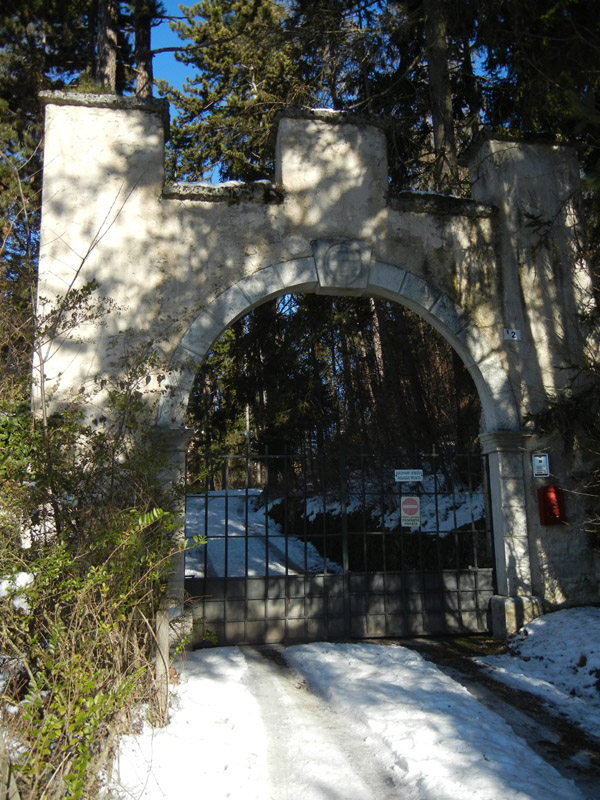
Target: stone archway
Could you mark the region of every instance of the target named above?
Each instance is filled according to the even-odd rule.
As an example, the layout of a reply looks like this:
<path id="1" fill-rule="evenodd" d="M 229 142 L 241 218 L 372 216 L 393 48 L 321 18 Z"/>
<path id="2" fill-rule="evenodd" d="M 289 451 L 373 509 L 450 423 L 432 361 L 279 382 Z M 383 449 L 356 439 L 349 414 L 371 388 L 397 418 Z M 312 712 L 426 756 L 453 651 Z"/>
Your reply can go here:
<path id="1" fill-rule="evenodd" d="M 497 352 L 469 320 L 468 314 L 425 280 L 394 265 L 379 262 L 367 263 L 361 269 L 361 294 L 377 296 L 403 304 L 421 316 L 442 334 L 457 352 L 470 372 L 481 399 L 486 431 L 519 431 L 518 409 L 512 389 Z M 287 292 L 310 292 L 348 295 L 347 281 L 337 281 L 334 272 L 330 274 L 328 284 L 323 286 L 314 258 L 302 258 L 265 267 L 230 287 L 202 310 L 183 336 L 172 358 L 182 371 L 181 376 L 169 394 L 161 400 L 157 417 L 158 427 L 180 428 L 195 374 L 195 364 L 204 359 L 210 348 L 227 327 L 258 305 Z"/>
<path id="2" fill-rule="evenodd" d="M 457 352 L 469 371 L 479 394 L 485 427 L 480 437 L 483 453 L 489 457 L 489 474 L 492 512 L 495 535 L 495 570 L 499 594 L 493 601 L 494 624 L 498 633 L 516 623 L 514 599 L 507 603 L 504 598 L 520 598 L 517 605 L 529 609 L 528 614 L 538 609 L 539 603 L 532 595 L 525 503 L 525 487 L 521 456 L 522 438 L 519 429 L 517 404 L 498 355 L 478 330 L 471 325 L 467 314 L 425 280 L 393 265 L 364 259 L 352 272 L 352 281 L 361 287 L 360 294 L 379 296 L 404 305 L 416 312 L 440 332 Z M 198 364 L 205 359 L 211 347 L 227 327 L 261 303 L 287 292 L 307 292 L 348 294 L 348 265 L 341 261 L 339 274 L 334 264 L 323 281 L 315 259 L 305 258 L 268 266 L 233 285 L 202 310 L 183 336 L 174 356 L 178 381 L 162 399 L 157 415 L 157 431 L 164 442 L 186 442 L 184 416 Z M 183 564 L 180 564 L 173 587 L 175 596 L 181 596 L 183 588 Z M 176 446 L 172 452 L 175 469 L 177 462 L 183 469 L 184 449 Z"/>
<path id="3" fill-rule="evenodd" d="M 222 331 L 238 317 L 270 297 L 290 291 L 382 296 L 416 311 L 450 342 L 471 373 L 482 403 L 485 429 L 479 440 L 489 457 L 499 596 L 493 601 L 494 631 L 501 635 L 541 609 L 536 594 L 553 606 L 599 600 L 598 571 L 583 527 L 584 505 L 572 496 L 568 516 L 550 529 L 539 516 L 537 493 L 551 482 L 577 486 L 571 476 L 577 456 L 556 450 L 552 439 L 533 436 L 526 421 L 569 383 L 586 344 L 578 316 L 582 303 L 592 301 L 591 281 L 576 249 L 578 164 L 571 148 L 550 143 L 530 143 L 508 138 L 482 138 L 466 156 L 473 191 L 470 199 L 404 192 L 389 196 L 385 122 L 324 111 L 289 113 L 278 122 L 275 183 L 209 185 L 164 184 L 164 143 L 169 130 L 166 104 L 126 98 L 55 93 L 42 97 L 47 107 L 39 279 L 39 313 L 49 310 L 66 289 L 93 281 L 120 309 L 102 329 L 89 326 L 78 338 L 58 337 L 47 343 L 45 356 L 53 371 L 45 376 L 53 410 L 118 374 L 122 345 L 150 342 L 174 368 L 168 394 L 161 403 L 155 435 L 172 451 L 170 479 L 180 474 L 186 437 L 182 416 L 196 366 Z M 531 453 L 552 450 L 552 476 L 538 478 L 531 469 Z M 105 397 L 99 392 L 89 413 L 99 417 Z"/>

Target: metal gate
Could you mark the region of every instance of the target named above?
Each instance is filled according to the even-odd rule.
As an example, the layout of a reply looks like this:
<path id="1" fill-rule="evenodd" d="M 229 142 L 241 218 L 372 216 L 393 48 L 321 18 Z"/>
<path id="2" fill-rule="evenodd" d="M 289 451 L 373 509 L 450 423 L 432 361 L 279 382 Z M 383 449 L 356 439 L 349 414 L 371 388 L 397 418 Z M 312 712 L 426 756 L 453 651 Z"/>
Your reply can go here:
<path id="1" fill-rule="evenodd" d="M 204 491 L 188 495 L 186 509 L 186 598 L 194 619 L 193 644 L 199 645 L 209 630 L 221 645 L 394 637 L 488 631 L 488 604 L 494 590 L 492 535 L 488 507 L 485 457 L 432 452 L 409 460 L 404 453 L 348 453 L 341 447 L 334 458 L 320 453 L 209 456 L 205 460 L 199 477 Z M 205 544 L 195 545 L 193 537 L 205 538 Z"/>

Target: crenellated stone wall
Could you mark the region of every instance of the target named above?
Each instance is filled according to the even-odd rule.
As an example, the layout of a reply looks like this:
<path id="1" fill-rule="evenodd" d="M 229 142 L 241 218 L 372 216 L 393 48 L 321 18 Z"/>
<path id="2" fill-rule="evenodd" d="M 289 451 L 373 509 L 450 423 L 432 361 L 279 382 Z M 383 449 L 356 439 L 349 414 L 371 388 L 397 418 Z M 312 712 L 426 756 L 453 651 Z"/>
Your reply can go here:
<path id="1" fill-rule="evenodd" d="M 580 362 L 585 344 L 578 321 L 579 312 L 591 299 L 590 275 L 578 256 L 576 203 L 579 169 L 572 149 L 554 144 L 485 139 L 472 148 L 469 158 L 473 199 L 407 193 L 389 197 L 384 124 L 325 111 L 283 116 L 278 126 L 276 183 L 208 185 L 188 184 L 164 185 L 164 146 L 169 112 L 165 105 L 117 97 L 47 94 L 39 295 L 39 312 L 51 307 L 64 292 L 93 278 L 117 306 L 100 328 L 95 322 L 45 345 L 43 371 L 54 409 L 85 395 L 89 417 L 102 414 L 102 382 L 118 368 L 120 349 L 149 341 L 169 367 L 148 388 L 162 391 L 156 419 L 157 437 L 171 442 L 173 462 L 182 466 L 185 447 L 184 414 L 195 371 L 215 340 L 232 322 L 267 299 L 291 291 L 380 296 L 408 306 L 441 332 L 456 350 L 473 376 L 483 407 L 482 447 L 489 454 L 498 592 L 495 629 L 512 626 L 514 602 L 503 618 L 504 598 L 540 597 L 552 605 L 599 601 L 597 571 L 582 523 L 584 511 L 573 495 L 568 497 L 567 523 L 552 529 L 539 524 L 537 489 L 545 480 L 532 478 L 531 452 L 549 451 L 553 482 L 571 488 L 577 457 L 563 452 L 559 440 L 533 438 L 526 420 L 572 377 L 571 365 Z M 519 605 L 538 614 L 538 601 Z"/>

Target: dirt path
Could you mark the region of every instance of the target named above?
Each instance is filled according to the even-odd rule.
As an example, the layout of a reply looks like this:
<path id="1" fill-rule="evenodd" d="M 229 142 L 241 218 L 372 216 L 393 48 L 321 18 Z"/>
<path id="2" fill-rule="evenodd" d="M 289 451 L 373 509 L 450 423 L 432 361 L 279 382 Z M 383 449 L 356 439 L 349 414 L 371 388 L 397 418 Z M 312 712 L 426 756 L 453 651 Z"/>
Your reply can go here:
<path id="1" fill-rule="evenodd" d="M 368 742 L 374 738 L 372 732 L 333 710 L 319 697 L 313 694 L 308 686 L 287 664 L 281 650 L 265 647 L 241 647 L 248 666 L 247 685 L 258 702 L 269 738 L 267 758 L 270 786 L 264 800 L 393 800 L 417 800 L 416 796 L 407 794 L 396 787 L 390 763 L 386 765 Z"/>

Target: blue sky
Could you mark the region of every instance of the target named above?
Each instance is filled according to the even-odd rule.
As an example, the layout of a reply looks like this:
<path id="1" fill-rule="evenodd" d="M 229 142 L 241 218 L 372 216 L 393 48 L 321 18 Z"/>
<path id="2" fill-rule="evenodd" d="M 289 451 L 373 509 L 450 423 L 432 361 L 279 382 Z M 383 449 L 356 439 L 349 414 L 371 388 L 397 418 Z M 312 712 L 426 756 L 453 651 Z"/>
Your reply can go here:
<path id="1" fill-rule="evenodd" d="M 153 59 L 153 70 L 155 79 L 163 78 L 180 89 L 187 73 L 187 68 L 181 63 L 176 61 L 173 53 L 156 54 Z M 168 22 L 163 22 L 152 30 L 152 49 L 164 47 L 178 46 L 182 43 L 177 34 L 171 30 Z M 163 0 L 163 4 L 167 14 L 171 16 L 181 16 L 178 0 Z M 181 5 L 192 5 L 193 0 L 189 0 Z"/>

